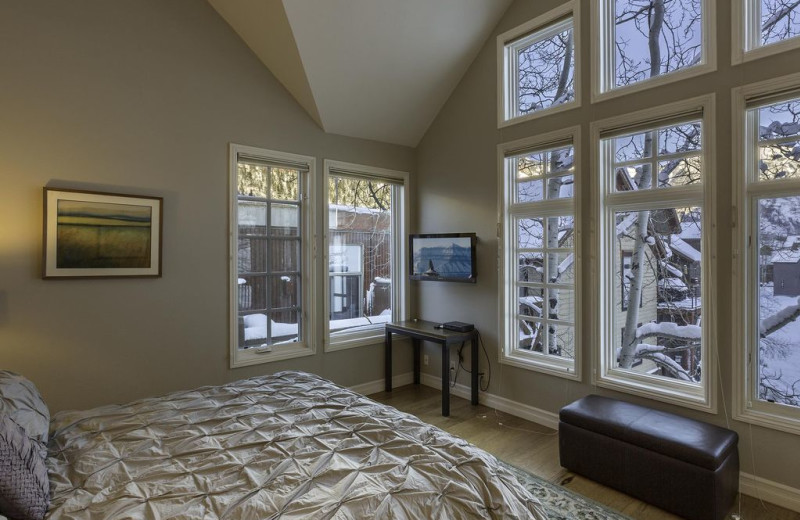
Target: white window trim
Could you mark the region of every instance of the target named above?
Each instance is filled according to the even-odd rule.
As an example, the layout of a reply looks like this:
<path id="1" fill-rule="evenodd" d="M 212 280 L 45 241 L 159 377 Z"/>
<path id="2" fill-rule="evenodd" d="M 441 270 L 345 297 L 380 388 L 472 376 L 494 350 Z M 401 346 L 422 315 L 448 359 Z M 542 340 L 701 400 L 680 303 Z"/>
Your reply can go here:
<path id="1" fill-rule="evenodd" d="M 521 25 L 500 34 L 497 38 L 497 79 L 498 105 L 497 120 L 498 128 L 502 128 L 538 118 L 581 107 L 581 47 L 580 10 L 577 0 L 572 0 Z M 512 105 L 517 99 L 510 99 L 508 86 L 514 85 L 515 71 L 512 66 L 515 62 L 513 49 L 506 46 L 515 40 L 531 34 L 559 20 L 571 16 L 573 24 L 573 51 L 574 69 L 573 74 L 575 95 L 573 101 L 559 105 L 555 105 L 520 116 L 512 117 Z"/>
<path id="2" fill-rule="evenodd" d="M 597 233 L 593 240 L 593 255 L 596 259 L 593 275 L 600 282 L 594 286 L 593 300 L 600 310 L 593 314 L 595 339 L 592 343 L 602 346 L 595 351 L 592 383 L 598 386 L 716 414 L 717 406 L 717 348 L 714 339 L 716 332 L 716 285 L 714 281 L 716 258 L 716 237 L 712 230 L 716 229 L 715 150 L 715 95 L 711 94 L 695 98 L 590 123 L 592 150 L 592 188 L 597 207 L 592 228 Z M 606 229 L 614 229 L 613 221 L 609 224 L 610 217 L 606 215 L 606 200 L 602 176 L 605 170 L 601 148 L 601 135 L 602 131 L 631 126 L 647 125 L 650 121 L 657 128 L 660 120 L 702 109 L 703 139 L 703 181 L 701 186 L 670 188 L 669 200 L 665 202 L 664 190 L 637 193 L 637 204 L 648 202 L 654 207 L 676 206 L 697 204 L 698 195 L 702 196 L 703 219 L 702 256 L 703 274 L 701 282 L 701 293 L 710 304 L 704 307 L 702 334 L 702 361 L 703 384 L 699 386 L 681 382 L 635 374 L 615 368 L 610 349 L 603 347 L 613 342 L 613 305 L 614 285 L 613 260 L 609 261 L 606 251 Z M 617 194 L 611 193 L 615 209 L 624 209 L 624 203 Z"/>
<path id="3" fill-rule="evenodd" d="M 316 285 L 314 263 L 312 255 L 314 210 L 313 200 L 316 159 L 312 157 L 230 143 L 229 150 L 229 328 L 230 369 L 312 355 L 316 353 L 313 289 Z M 302 227 L 301 232 L 301 271 L 302 275 L 301 296 L 301 336 L 303 340 L 299 342 L 272 345 L 269 349 L 238 349 L 238 290 L 237 277 L 238 265 L 236 252 L 238 248 L 238 187 L 237 183 L 238 175 L 237 167 L 239 154 L 279 161 L 306 164 L 309 171 L 304 176 L 305 193 L 302 197 L 301 210 Z"/>
<path id="4" fill-rule="evenodd" d="M 578 381 L 582 379 L 582 315 L 583 311 L 582 254 L 582 201 L 581 133 L 579 125 L 501 144 L 497 147 L 498 176 L 498 282 L 499 286 L 498 329 L 501 333 L 501 345 L 499 349 L 499 363 Z M 574 215 L 575 229 L 574 245 L 575 265 L 575 284 L 574 288 L 575 306 L 574 327 L 575 357 L 572 362 L 534 353 L 518 354 L 514 348 L 516 335 L 516 320 L 511 319 L 517 306 L 514 292 L 506 289 L 512 285 L 513 275 L 517 268 L 513 256 L 505 253 L 514 250 L 513 243 L 517 233 L 512 229 L 506 229 L 512 214 L 508 207 L 514 199 L 514 186 L 506 169 L 506 157 L 518 150 L 545 149 L 568 141 L 572 143 L 574 153 L 574 179 L 573 196 L 571 200 L 545 201 L 541 204 L 542 212 L 552 211 L 561 215 L 566 207 L 571 204 L 569 211 Z"/>
<path id="5" fill-rule="evenodd" d="M 592 46 L 591 77 L 591 102 L 594 103 L 623 96 L 691 78 L 712 72 L 717 70 L 716 23 L 716 0 L 702 0 L 703 15 L 702 26 L 703 33 L 702 44 L 703 60 L 697 65 L 671 73 L 650 78 L 622 87 L 613 87 L 614 70 L 606 64 L 605 56 L 613 56 L 614 44 L 608 37 L 609 25 L 605 23 L 606 17 L 600 10 L 604 7 L 609 10 L 614 7 L 613 0 L 591 0 L 591 41 L 598 43 Z"/>
<path id="6" fill-rule="evenodd" d="M 759 17 L 753 16 L 759 9 L 759 0 L 732 0 L 732 64 L 736 65 L 759 59 L 800 48 L 800 35 L 767 45 L 760 45 L 761 34 L 760 27 L 754 20 L 760 21 Z"/>
<path id="7" fill-rule="evenodd" d="M 733 256 L 734 262 L 732 287 L 740 289 L 733 291 L 733 414 L 734 419 L 794 434 L 800 434 L 800 411 L 778 404 L 764 402 L 756 399 L 756 382 L 758 377 L 756 363 L 747 361 L 757 359 L 758 342 L 753 342 L 751 336 L 757 328 L 756 315 L 752 302 L 757 290 L 755 277 L 751 276 L 750 269 L 753 264 L 756 248 L 747 246 L 757 217 L 757 210 L 751 206 L 758 197 L 785 196 L 789 193 L 800 193 L 800 179 L 791 179 L 763 182 L 752 182 L 748 180 L 747 164 L 753 160 L 751 151 L 754 144 L 746 134 L 747 124 L 747 105 L 749 100 L 775 93 L 786 93 L 787 98 L 800 97 L 800 73 L 798 73 L 747 85 L 733 89 L 732 100 L 733 133 L 732 138 L 734 187 L 733 200 L 735 220 L 733 242 Z"/>
<path id="8" fill-rule="evenodd" d="M 327 280 L 327 268 L 329 259 L 328 242 L 329 219 L 328 202 L 329 178 L 332 170 L 356 172 L 361 174 L 396 179 L 403 184 L 403 190 L 395 190 L 392 202 L 392 208 L 402 208 L 402 218 L 394 222 L 397 228 L 392 238 L 391 257 L 393 261 L 392 274 L 394 279 L 392 293 L 392 308 L 397 310 L 394 316 L 395 321 L 405 320 L 408 315 L 408 290 L 406 234 L 409 225 L 408 196 L 410 175 L 406 172 L 325 159 L 323 165 L 323 199 L 324 203 L 323 222 L 323 256 L 322 267 L 326 272 L 326 277 L 322 289 L 324 333 L 324 352 L 330 352 L 383 343 L 385 336 L 384 324 L 376 325 L 370 329 L 351 333 L 342 333 L 332 338 L 330 332 L 330 285 Z"/>

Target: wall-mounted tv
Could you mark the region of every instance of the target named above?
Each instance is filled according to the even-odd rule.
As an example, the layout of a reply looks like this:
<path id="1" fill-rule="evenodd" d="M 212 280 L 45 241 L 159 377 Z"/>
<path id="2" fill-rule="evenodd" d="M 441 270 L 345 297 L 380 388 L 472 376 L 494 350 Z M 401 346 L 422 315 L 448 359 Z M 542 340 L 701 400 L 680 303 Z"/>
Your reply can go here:
<path id="1" fill-rule="evenodd" d="M 409 236 L 410 279 L 417 280 L 446 281 L 475 283 L 477 274 L 476 263 L 476 249 L 477 237 L 475 233 L 445 233 L 441 234 L 413 234 Z"/>

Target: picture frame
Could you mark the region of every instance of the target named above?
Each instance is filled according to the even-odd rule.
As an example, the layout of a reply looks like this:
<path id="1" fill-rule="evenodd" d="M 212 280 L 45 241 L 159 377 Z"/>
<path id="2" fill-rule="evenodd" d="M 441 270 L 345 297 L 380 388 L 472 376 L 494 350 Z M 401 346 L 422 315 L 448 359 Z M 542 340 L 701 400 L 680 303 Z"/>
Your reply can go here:
<path id="1" fill-rule="evenodd" d="M 158 278 L 162 273 L 162 261 L 163 199 L 159 197 L 44 187 L 43 192 L 43 250 L 42 279 L 142 277 Z"/>
<path id="2" fill-rule="evenodd" d="M 477 272 L 476 253 L 477 235 L 473 233 L 439 233 L 435 234 L 415 234 L 409 235 L 409 259 L 410 279 L 421 281 L 436 281 L 476 283 Z"/>

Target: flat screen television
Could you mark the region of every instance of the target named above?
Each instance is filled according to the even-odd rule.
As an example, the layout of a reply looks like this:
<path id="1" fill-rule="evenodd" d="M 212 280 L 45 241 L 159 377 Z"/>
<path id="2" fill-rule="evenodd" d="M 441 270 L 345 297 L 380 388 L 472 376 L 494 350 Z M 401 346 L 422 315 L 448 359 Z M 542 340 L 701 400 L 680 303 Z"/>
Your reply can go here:
<path id="1" fill-rule="evenodd" d="M 477 237 L 475 233 L 444 233 L 440 234 L 413 234 L 409 236 L 409 256 L 410 276 L 412 280 L 448 281 L 457 282 L 475 283 L 477 274 L 476 263 L 476 249 Z"/>

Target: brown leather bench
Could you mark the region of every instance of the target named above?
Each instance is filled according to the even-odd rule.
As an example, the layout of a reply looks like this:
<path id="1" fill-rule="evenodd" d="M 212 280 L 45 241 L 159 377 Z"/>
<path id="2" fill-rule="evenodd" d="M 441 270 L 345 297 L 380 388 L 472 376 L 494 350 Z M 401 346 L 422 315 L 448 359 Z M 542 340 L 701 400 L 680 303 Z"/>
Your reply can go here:
<path id="1" fill-rule="evenodd" d="M 738 435 L 730 430 L 695 420 L 596 395 L 589 395 L 561 409 L 559 428 L 560 463 L 567 469 L 688 519 L 697 520 L 721 520 L 730 509 L 737 495 L 739 475 Z"/>

